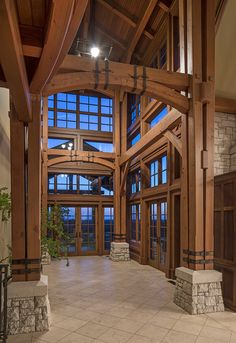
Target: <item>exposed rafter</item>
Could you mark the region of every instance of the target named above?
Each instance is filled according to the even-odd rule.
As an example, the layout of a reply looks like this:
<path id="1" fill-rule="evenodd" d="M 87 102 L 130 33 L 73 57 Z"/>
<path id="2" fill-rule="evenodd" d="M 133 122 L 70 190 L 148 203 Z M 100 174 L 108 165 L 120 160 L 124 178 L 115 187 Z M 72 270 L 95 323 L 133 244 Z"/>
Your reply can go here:
<path id="1" fill-rule="evenodd" d="M 112 4 L 111 1 L 107 0 L 97 0 L 99 3 L 108 9 L 114 14 L 118 16 L 131 26 L 134 28 L 136 28 L 137 24 L 127 13 L 124 9 L 116 4 L 115 6 L 113 2 Z M 153 35 L 149 32 L 146 30 L 144 30 L 144 33 L 147 38 L 152 39 L 153 39 Z"/>
<path id="2" fill-rule="evenodd" d="M 26 122 L 30 121 L 32 117 L 32 113 L 30 95 L 27 75 L 25 65 L 24 58 L 18 24 L 15 3 L 13 0 L 2 0 L 0 3 L 0 52 L 0 59 L 2 68 L 9 88 L 11 92 L 17 114 L 19 120 Z"/>
<path id="3" fill-rule="evenodd" d="M 120 161 L 120 165 L 124 164 L 131 159 L 133 159 L 137 156 L 139 155 L 159 139 L 167 130 L 171 129 L 177 125 L 177 124 L 181 119 L 181 113 L 174 109 L 173 109 L 168 113 L 169 114 L 165 117 L 151 129 L 133 146 L 129 149 L 121 156 Z"/>
<path id="4" fill-rule="evenodd" d="M 133 65 L 114 62 L 109 62 L 109 67 L 106 72 L 106 62 L 89 58 L 80 57 L 68 55 L 61 66 L 61 71 L 66 71 L 54 77 L 45 89 L 44 95 L 56 93 L 62 91 L 67 91 L 75 89 L 84 89 L 94 87 L 94 89 L 98 88 L 107 87 L 117 89 L 117 88 L 138 94 L 142 93 L 153 98 L 157 98 L 164 103 L 174 107 L 184 113 L 188 112 L 189 102 L 188 98 L 178 92 L 187 89 L 189 85 L 189 75 L 150 68 L 144 68 L 138 65 L 136 69 Z"/>
<path id="5" fill-rule="evenodd" d="M 75 2 L 74 0 L 54 0 L 52 3 L 51 18 L 46 37 L 47 37 L 46 42 L 43 48 L 39 64 L 36 71 L 30 86 L 31 92 L 41 92 L 47 82 L 56 72 L 67 53 L 73 41 L 83 17 L 88 1 L 89 0 L 83 0 Z"/>
<path id="6" fill-rule="evenodd" d="M 127 53 L 125 58 L 124 61 L 129 64 L 134 50 L 147 24 L 154 9 L 156 5 L 158 0 L 150 0 L 144 11 L 142 18 L 141 16 L 137 23 L 134 34 L 132 34 L 132 39 L 128 47 Z"/>
<path id="7" fill-rule="evenodd" d="M 181 139 L 178 138 L 171 130 L 167 130 L 163 135 L 170 141 L 177 150 L 179 153 L 181 157 L 182 155 L 182 143 Z"/>

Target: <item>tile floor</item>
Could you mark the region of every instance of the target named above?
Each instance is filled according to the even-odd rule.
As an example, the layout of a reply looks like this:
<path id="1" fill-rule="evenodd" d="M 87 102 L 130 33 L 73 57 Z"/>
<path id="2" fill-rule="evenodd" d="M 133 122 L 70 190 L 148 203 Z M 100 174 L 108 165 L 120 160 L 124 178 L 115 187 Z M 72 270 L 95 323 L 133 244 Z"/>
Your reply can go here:
<path id="1" fill-rule="evenodd" d="M 9 336 L 8 343 L 26 343 L 30 342 L 51 343 L 57 342 L 64 343 L 156 343 L 160 342 L 173 343 L 210 343 L 225 342 L 236 343 L 236 314 L 229 311 L 214 314 L 193 316 L 187 314 L 172 302 L 174 286 L 168 283 L 163 273 L 149 266 L 143 266 L 133 261 L 129 262 L 112 262 L 106 257 L 76 257 L 70 259 L 70 266 L 66 267 L 65 261 L 55 261 L 49 266 L 44 267 L 44 273 L 49 276 L 49 293 L 52 315 L 52 325 L 49 332 L 14 336 Z"/>

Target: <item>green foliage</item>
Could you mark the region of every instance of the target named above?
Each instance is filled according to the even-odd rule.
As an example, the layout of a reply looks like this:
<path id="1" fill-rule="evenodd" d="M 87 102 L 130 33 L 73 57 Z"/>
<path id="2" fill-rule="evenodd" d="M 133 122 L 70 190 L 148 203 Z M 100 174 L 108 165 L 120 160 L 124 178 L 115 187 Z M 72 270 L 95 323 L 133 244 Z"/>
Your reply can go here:
<path id="1" fill-rule="evenodd" d="M 2 218 L 2 221 L 5 222 L 9 220 L 11 213 L 11 197 L 9 193 L 7 191 L 6 193 L 7 187 L 3 187 L 1 188 L 0 189 L 0 210 Z"/>
<path id="2" fill-rule="evenodd" d="M 68 214 L 68 210 L 64 208 L 57 204 L 53 204 L 47 211 L 42 213 L 41 238 L 42 255 L 46 251 L 52 256 L 50 257 L 58 258 L 62 255 L 67 256 L 67 247 L 70 241 L 70 237 L 64 232 L 63 225 L 63 217 Z"/>

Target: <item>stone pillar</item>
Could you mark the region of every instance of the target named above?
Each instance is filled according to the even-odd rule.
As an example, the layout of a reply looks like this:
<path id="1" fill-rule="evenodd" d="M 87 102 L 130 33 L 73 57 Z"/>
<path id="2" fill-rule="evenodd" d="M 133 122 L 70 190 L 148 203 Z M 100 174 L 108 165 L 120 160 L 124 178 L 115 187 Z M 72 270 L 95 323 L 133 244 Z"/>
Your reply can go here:
<path id="1" fill-rule="evenodd" d="M 130 261 L 129 244 L 125 242 L 112 242 L 111 245 L 110 254 L 110 258 L 111 260 L 116 262 L 123 261 Z"/>
<path id="2" fill-rule="evenodd" d="M 176 269 L 175 273 L 176 277 L 176 287 L 174 297 L 174 303 L 182 308 L 186 311 L 191 314 L 200 314 L 216 312 L 220 312 L 224 311 L 224 305 L 223 301 L 221 285 L 222 279 L 222 273 L 214 270 L 204 270 L 196 271 L 183 267 L 181 267 Z"/>
<path id="3" fill-rule="evenodd" d="M 41 279 L 39 281 L 13 282 L 9 285 L 8 290 L 8 334 L 10 335 L 44 331 L 49 329 L 50 323 L 50 307 L 48 297 L 48 277 L 41 275 Z"/>

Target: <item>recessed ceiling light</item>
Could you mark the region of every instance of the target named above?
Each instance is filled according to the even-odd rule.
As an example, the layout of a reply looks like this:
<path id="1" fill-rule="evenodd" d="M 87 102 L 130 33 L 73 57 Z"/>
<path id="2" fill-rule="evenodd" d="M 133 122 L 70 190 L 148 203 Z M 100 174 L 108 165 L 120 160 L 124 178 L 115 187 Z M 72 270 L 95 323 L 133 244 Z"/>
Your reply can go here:
<path id="1" fill-rule="evenodd" d="M 91 56 L 95 58 L 99 56 L 100 51 L 98 47 L 95 46 L 91 48 L 90 53 L 91 51 Z"/>

